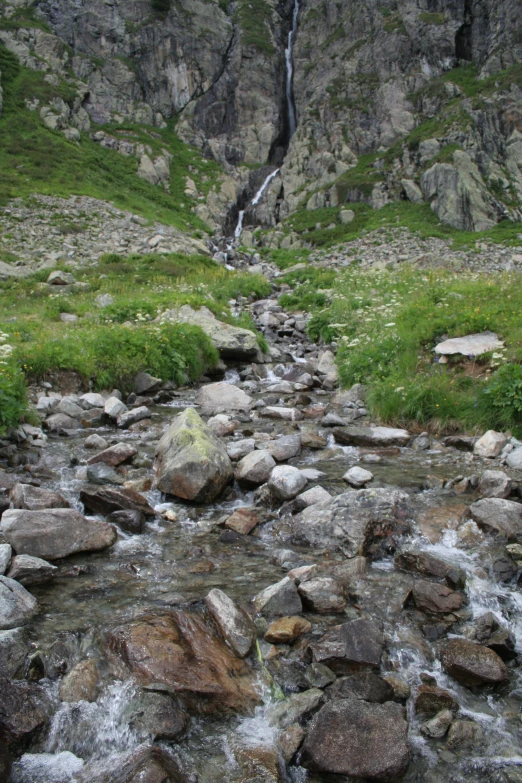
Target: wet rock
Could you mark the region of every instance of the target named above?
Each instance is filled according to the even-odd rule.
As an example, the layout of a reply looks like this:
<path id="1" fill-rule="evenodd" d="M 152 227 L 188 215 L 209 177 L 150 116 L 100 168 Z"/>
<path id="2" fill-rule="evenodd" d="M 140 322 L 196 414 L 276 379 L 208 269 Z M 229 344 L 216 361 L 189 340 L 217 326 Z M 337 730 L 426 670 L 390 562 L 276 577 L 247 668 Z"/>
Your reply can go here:
<path id="1" fill-rule="evenodd" d="M 343 445 L 379 447 L 396 446 L 406 446 L 410 440 L 411 436 L 409 432 L 405 430 L 385 427 L 347 427 L 345 428 L 336 428 L 334 431 L 335 440 Z"/>
<path id="2" fill-rule="evenodd" d="M 504 681 L 508 675 L 508 671 L 502 660 L 494 651 L 473 642 L 459 638 L 450 641 L 441 654 L 441 661 L 444 669 L 462 685 L 473 686 L 489 683 L 498 683 Z"/>
<path id="3" fill-rule="evenodd" d="M 431 613 L 438 613 L 445 614 L 457 611 L 462 607 L 463 600 L 460 594 L 453 591 L 445 585 L 423 580 L 419 580 L 414 583 L 413 590 L 413 597 L 416 605 L 419 610 Z"/>
<path id="4" fill-rule="evenodd" d="M 453 720 L 453 713 L 447 709 L 438 713 L 432 718 L 424 723 L 420 728 L 421 733 L 430 738 L 435 739 L 440 739 L 445 736 Z"/>
<path id="5" fill-rule="evenodd" d="M 291 527 L 295 543 L 304 544 L 315 548 L 341 552 L 347 557 L 370 554 L 388 554 L 394 550 L 398 537 L 408 531 L 409 525 L 407 521 L 410 515 L 407 494 L 397 490 L 381 489 L 367 489 L 342 494 L 325 503 L 310 506 L 292 520 Z"/>
<path id="6" fill-rule="evenodd" d="M 153 394 L 159 390 L 162 385 L 162 381 L 160 378 L 156 378 L 145 372 L 138 372 L 134 379 L 134 392 L 139 396 Z"/>
<path id="7" fill-rule="evenodd" d="M 146 516 L 153 516 L 154 512 L 145 497 L 134 490 L 125 488 L 102 487 L 98 488 L 85 488 L 80 491 L 80 501 L 84 504 L 86 511 L 96 514 L 107 515 L 115 511 L 126 510 L 138 511 L 142 513 Z"/>
<path id="8" fill-rule="evenodd" d="M 409 684 L 401 676 L 391 673 L 386 675 L 384 679 L 392 688 L 394 692 L 394 700 L 401 702 L 405 702 L 410 698 L 411 692 Z"/>
<path id="9" fill-rule="evenodd" d="M 301 447 L 301 436 L 298 434 L 294 435 L 281 436 L 277 440 L 271 441 L 266 444 L 266 449 L 275 460 L 279 462 L 288 460 L 300 453 Z"/>
<path id="10" fill-rule="evenodd" d="M 475 455 L 485 458 L 494 458 L 499 456 L 506 445 L 508 441 L 508 437 L 504 433 L 500 433 L 493 430 L 489 430 L 475 443 L 473 451 Z"/>
<path id="11" fill-rule="evenodd" d="M 284 760 L 287 764 L 291 761 L 300 747 L 305 737 L 305 731 L 298 723 L 294 723 L 280 733 L 278 740 L 279 747 Z"/>
<path id="12" fill-rule="evenodd" d="M 46 723 L 46 715 L 38 705 L 33 695 L 33 689 L 29 684 L 19 681 L 12 681 L 0 676 L 0 692 L 2 696 L 0 703 L 0 737 L 6 741 L 8 745 L 31 735 Z"/>
<path id="13" fill-rule="evenodd" d="M 319 503 L 327 502 L 333 498 L 321 485 L 316 487 L 313 487 L 300 494 L 295 500 L 295 507 L 300 510 Z"/>
<path id="14" fill-rule="evenodd" d="M 239 421 L 236 420 L 227 415 L 219 414 L 207 420 L 207 425 L 216 436 L 216 437 L 221 438 L 233 434 L 236 429 L 239 425 Z"/>
<path id="15" fill-rule="evenodd" d="M 279 728 L 284 729 L 315 711 L 323 701 L 323 691 L 319 689 L 311 689 L 300 693 L 293 694 L 286 699 L 270 707 L 268 715 L 268 720 L 270 724 Z"/>
<path id="16" fill-rule="evenodd" d="M 77 511 L 70 509 L 53 509 L 40 511 L 12 510 L 4 513 L 1 522 L 1 529 L 16 553 L 30 555 L 47 560 L 55 560 L 77 552 L 102 550 L 112 545 L 117 538 L 113 528 L 105 522 L 87 519 Z"/>
<path id="17" fill-rule="evenodd" d="M 78 421 L 62 413 L 56 413 L 48 417 L 44 422 L 43 426 L 50 432 L 55 432 L 59 433 L 60 431 L 75 430 L 81 426 Z"/>
<path id="18" fill-rule="evenodd" d="M 184 732 L 188 726 L 188 717 L 171 696 L 167 694 L 150 691 L 142 691 L 136 699 L 132 701 L 129 718 L 129 725 L 135 730 L 153 737 L 155 741 L 162 740 L 170 740 L 174 739 Z"/>
<path id="19" fill-rule="evenodd" d="M 374 476 L 371 472 L 356 466 L 349 469 L 343 476 L 343 480 L 347 482 L 351 486 L 359 489 L 364 487 L 373 480 Z"/>
<path id="20" fill-rule="evenodd" d="M 0 780 L 4 781 L 7 783 L 11 780 L 12 762 L 12 758 L 9 752 L 7 745 L 4 740 L 0 739 Z"/>
<path id="21" fill-rule="evenodd" d="M 313 662 L 308 667 L 305 674 L 306 681 L 313 687 L 321 688 L 322 689 L 336 680 L 336 675 L 324 664 Z"/>
<path id="22" fill-rule="evenodd" d="M 410 752 L 407 740 L 408 725 L 401 706 L 391 702 L 381 705 L 371 704 L 356 700 L 336 700 L 325 705 L 313 719 L 302 750 L 302 763 L 307 769 L 366 779 L 395 782 L 403 775 L 409 764 Z"/>
<path id="23" fill-rule="evenodd" d="M 331 686 L 329 686 L 326 692 L 329 699 L 354 699 L 361 700 L 372 703 L 377 703 L 382 704 L 394 698 L 394 690 L 388 682 L 370 671 L 364 671 L 352 676 L 337 679 Z"/>
<path id="24" fill-rule="evenodd" d="M 109 466 L 116 467 L 128 461 L 138 454 L 138 450 L 130 443 L 121 442 L 107 448 L 90 458 L 87 462 L 88 465 L 93 465 L 99 463 L 104 463 Z"/>
<path id="25" fill-rule="evenodd" d="M 28 645 L 27 632 L 25 628 L 15 627 L 17 628 L 0 631 L 0 676 L 10 678 L 21 675 L 28 650 Z"/>
<path id="26" fill-rule="evenodd" d="M 0 544 L 0 575 L 5 574 L 11 560 L 12 554 L 12 547 L 8 544 Z"/>
<path id="27" fill-rule="evenodd" d="M 458 720 L 453 722 L 449 730 L 447 742 L 447 747 L 452 750 L 457 748 L 462 749 L 476 747 L 482 743 L 484 739 L 484 733 L 480 725 L 471 721 Z"/>
<path id="28" fill-rule="evenodd" d="M 26 586 L 48 582 L 52 579 L 57 568 L 46 561 L 37 557 L 22 554 L 13 557 L 7 575 L 8 578 L 13 579 Z"/>
<path id="29" fill-rule="evenodd" d="M 334 565 L 331 571 L 332 576 L 343 584 L 352 584 L 358 580 L 366 577 L 368 570 L 368 562 L 366 557 L 355 557 L 341 563 Z"/>
<path id="30" fill-rule="evenodd" d="M 268 486 L 274 497 L 280 500 L 289 500 L 297 496 L 304 488 L 308 482 L 306 478 L 297 468 L 287 465 L 283 465 L 274 467 L 268 480 Z"/>
<path id="31" fill-rule="evenodd" d="M 72 702 L 83 701 L 92 702 L 96 700 L 99 688 L 99 676 L 97 667 L 95 661 L 91 660 L 80 661 L 70 672 L 68 672 L 60 683 L 59 694 L 60 699 L 64 702 Z"/>
<path id="32" fill-rule="evenodd" d="M 190 408 L 177 416 L 157 446 L 155 466 L 156 475 L 155 486 L 165 493 L 197 502 L 210 502 L 218 496 L 233 477 L 232 465 L 223 445 L 205 424 L 194 409 Z"/>
<path id="33" fill-rule="evenodd" d="M 492 563 L 492 575 L 496 581 L 503 582 L 511 581 L 518 573 L 518 566 L 511 558 L 506 555 L 502 555 L 494 559 Z"/>
<path id="34" fill-rule="evenodd" d="M 217 382 L 219 383 L 208 384 L 201 387 L 196 394 L 195 402 L 200 407 L 201 415 L 206 416 L 215 416 L 216 414 L 233 413 L 245 413 L 249 411 L 253 403 L 253 399 L 242 390 L 232 384 L 224 382 Z"/>
<path id="35" fill-rule="evenodd" d="M 478 488 L 479 494 L 485 498 L 507 498 L 511 494 L 513 483 L 509 477 L 502 471 L 490 470 L 486 470 L 482 475 L 479 482 Z"/>
<path id="36" fill-rule="evenodd" d="M 487 498 L 478 501 L 470 506 L 469 513 L 478 526 L 484 529 L 488 532 L 498 533 L 509 539 L 514 538 L 522 529 L 522 505 L 513 501 L 497 498 Z"/>
<path id="37" fill-rule="evenodd" d="M 494 651 L 505 662 L 515 659 L 517 657 L 516 648 L 516 637 L 506 628 L 501 626 L 496 617 L 493 613 L 488 612 L 477 619 L 475 627 L 476 629 L 475 637 L 478 641 Z"/>
<path id="38" fill-rule="evenodd" d="M 104 438 L 97 434 L 91 434 L 84 442 L 85 448 L 90 449 L 107 449 L 109 445 L 108 441 Z"/>
<path id="39" fill-rule="evenodd" d="M 254 451 L 256 443 L 253 438 L 248 438 L 237 441 L 231 442 L 227 444 L 227 453 L 230 459 L 234 461 L 240 460 L 248 454 Z"/>
<path id="40" fill-rule="evenodd" d="M 38 605 L 36 599 L 20 584 L 16 581 L 5 576 L 0 576 L 0 630 L 7 630 L 19 627 L 25 625 L 38 612 Z"/>
<path id="41" fill-rule="evenodd" d="M 384 642 L 382 632 L 373 621 L 365 619 L 356 619 L 333 628 L 325 633 L 317 642 L 313 642 L 309 646 L 314 662 L 325 664 L 336 673 L 350 673 L 354 670 L 365 667 L 378 668 L 380 664 Z"/>
<path id="42" fill-rule="evenodd" d="M 506 458 L 506 463 L 510 468 L 522 471 L 522 447 L 518 447 L 509 453 Z"/>
<path id="43" fill-rule="evenodd" d="M 86 474 L 88 482 L 98 485 L 122 485 L 124 481 L 123 477 L 112 467 L 104 463 L 96 463 L 96 464 L 88 466 Z"/>
<path id="44" fill-rule="evenodd" d="M 312 627 L 311 623 L 301 617 L 295 616 L 286 616 L 273 621 L 269 626 L 264 637 L 267 642 L 274 644 L 284 644 L 291 643 L 304 634 L 308 633 Z"/>
<path id="45" fill-rule="evenodd" d="M 298 585 L 311 579 L 317 575 L 318 569 L 314 563 L 310 565 L 298 566 L 297 568 L 293 568 L 288 572 L 288 576 Z M 289 549 L 290 563 L 294 554 Z M 284 559 L 280 565 L 285 565 Z"/>
<path id="46" fill-rule="evenodd" d="M 67 500 L 57 493 L 49 490 L 27 484 L 18 483 L 11 489 L 10 494 L 11 502 L 14 509 L 39 510 L 57 508 L 69 508 L 70 506 Z"/>
<path id="47" fill-rule="evenodd" d="M 269 478 L 272 471 L 276 464 L 275 461 L 267 451 L 263 450 L 257 450 L 248 454 L 237 463 L 235 474 L 237 480 L 239 484 L 248 488 L 266 483 Z"/>
<path id="48" fill-rule="evenodd" d="M 452 436 L 444 438 L 443 442 L 444 446 L 459 449 L 457 450 L 469 452 L 473 451 L 475 444 L 479 438 L 460 435 Z"/>
<path id="49" fill-rule="evenodd" d="M 140 406 L 131 410 L 130 410 L 119 415 L 116 421 L 119 429 L 128 429 L 132 426 L 151 417 L 151 411 L 145 406 Z"/>
<path id="50" fill-rule="evenodd" d="M 136 749 L 118 756 L 118 768 L 100 772 L 100 765 L 98 761 L 85 765 L 75 779 L 80 783 L 134 783 L 194 783 L 194 778 L 185 774 L 181 769 L 178 763 L 167 749 L 158 745 L 146 746 L 142 745 Z"/>
<path id="51" fill-rule="evenodd" d="M 246 711 L 259 700 L 255 690 L 255 678 L 249 666 L 234 655 L 225 643 L 212 634 L 201 617 L 192 613 L 180 611 L 167 611 L 148 614 L 107 633 L 108 648 L 127 665 L 141 686 L 163 691 L 179 697 L 189 709 L 204 713 L 222 712 L 227 710 Z"/>
<path id="52" fill-rule="evenodd" d="M 302 446 L 305 448 L 309 448 L 313 450 L 319 450 L 325 448 L 327 445 L 327 439 L 321 435 L 317 431 L 313 431 L 309 429 L 303 429 L 301 432 L 301 436 Z"/>
<path id="53" fill-rule="evenodd" d="M 322 577 L 309 580 L 300 584 L 298 590 L 305 606 L 315 612 L 322 614 L 342 612 L 346 606 L 347 602 L 344 594 L 344 590 L 342 585 L 334 579 L 326 577 Z"/>
<path id="54" fill-rule="evenodd" d="M 239 657 L 245 657 L 252 647 L 255 637 L 255 627 L 249 616 L 240 608 L 221 589 L 212 589 L 205 599 L 207 609 L 225 640 Z"/>
<path id="55" fill-rule="evenodd" d="M 124 509 L 112 512 L 107 518 L 107 522 L 115 525 L 122 530 L 131 534 L 142 534 L 145 528 L 146 519 L 144 514 L 139 510 Z"/>
<path id="56" fill-rule="evenodd" d="M 256 527 L 260 520 L 260 512 L 252 508 L 238 508 L 225 520 L 225 527 L 234 531 L 242 535 L 247 535 Z"/>
<path id="57" fill-rule="evenodd" d="M 442 559 L 434 556 L 427 552 L 410 550 L 401 552 L 395 556 L 394 563 L 396 568 L 408 572 L 412 572 L 441 579 L 445 579 L 449 586 L 461 588 L 465 587 L 465 571 Z"/>
<path id="58" fill-rule="evenodd" d="M 459 707 L 458 702 L 454 696 L 448 691 L 434 685 L 424 684 L 419 686 L 416 693 L 414 706 L 416 714 L 426 717 L 431 717 L 442 711 L 449 710 L 453 712 L 457 711 Z"/>
<path id="59" fill-rule="evenodd" d="M 266 588 L 253 599 L 256 611 L 268 616 L 285 616 L 294 614 L 298 614 L 302 612 L 302 603 L 295 584 L 288 576 L 281 580 L 281 581 Z"/>

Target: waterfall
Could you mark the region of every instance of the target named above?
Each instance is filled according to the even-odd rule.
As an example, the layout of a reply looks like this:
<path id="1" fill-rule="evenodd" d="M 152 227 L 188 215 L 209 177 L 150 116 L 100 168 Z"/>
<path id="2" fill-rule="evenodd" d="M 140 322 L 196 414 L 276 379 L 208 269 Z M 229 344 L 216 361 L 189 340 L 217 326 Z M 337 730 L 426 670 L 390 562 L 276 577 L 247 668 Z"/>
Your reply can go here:
<path id="1" fill-rule="evenodd" d="M 270 183 L 280 171 L 279 167 L 268 175 L 261 186 L 255 194 L 251 202 L 251 206 L 257 206 L 259 203 L 266 189 Z M 240 210 L 238 216 L 238 220 L 234 234 L 236 239 L 240 237 L 242 232 L 245 210 Z"/>
<path id="2" fill-rule="evenodd" d="M 240 237 L 242 232 L 243 222 L 245 210 L 240 210 L 238 216 L 238 220 L 234 234 L 235 238 L 239 238 Z"/>
<path id="3" fill-rule="evenodd" d="M 294 5 L 292 19 L 292 27 L 288 34 L 288 42 L 285 50 L 286 68 L 286 92 L 288 119 L 288 123 L 289 137 L 292 137 L 295 132 L 297 124 L 296 117 L 295 104 L 293 94 L 293 50 L 297 28 L 298 15 L 299 11 L 299 0 L 294 0 Z"/>

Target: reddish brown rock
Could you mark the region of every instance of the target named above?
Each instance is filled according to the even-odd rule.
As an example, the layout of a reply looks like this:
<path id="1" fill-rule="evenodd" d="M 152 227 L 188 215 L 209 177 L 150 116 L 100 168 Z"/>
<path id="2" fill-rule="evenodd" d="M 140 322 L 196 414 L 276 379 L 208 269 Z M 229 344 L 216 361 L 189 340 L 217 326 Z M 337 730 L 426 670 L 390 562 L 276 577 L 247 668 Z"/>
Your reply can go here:
<path id="1" fill-rule="evenodd" d="M 295 616 L 290 616 L 286 617 L 282 617 L 272 622 L 269 626 L 265 634 L 265 640 L 270 643 L 274 644 L 287 643 L 292 642 L 300 636 L 310 631 L 312 627 L 310 622 L 301 617 Z"/>
<path id="2" fill-rule="evenodd" d="M 116 467 L 130 459 L 138 453 L 137 449 L 129 443 L 120 442 L 106 449 L 88 460 L 88 464 L 90 465 L 102 462 L 112 467 Z"/>
<path id="3" fill-rule="evenodd" d="M 446 614 L 459 610 L 462 606 L 463 600 L 461 595 L 443 584 L 436 583 L 423 580 L 419 580 L 414 583 L 413 590 L 413 596 L 416 606 L 419 610 L 431 613 Z"/>
<path id="4" fill-rule="evenodd" d="M 240 508 L 235 510 L 231 516 L 225 521 L 225 527 L 243 535 L 247 535 L 256 527 L 260 520 L 260 514 L 254 509 L 244 508 Z"/>
<path id="5" fill-rule="evenodd" d="M 474 686 L 489 683 L 499 683 L 508 678 L 508 670 L 501 658 L 492 650 L 479 644 L 463 639 L 452 639 L 444 649 L 441 656 L 441 660 L 445 670 L 461 684 L 469 686 Z"/>

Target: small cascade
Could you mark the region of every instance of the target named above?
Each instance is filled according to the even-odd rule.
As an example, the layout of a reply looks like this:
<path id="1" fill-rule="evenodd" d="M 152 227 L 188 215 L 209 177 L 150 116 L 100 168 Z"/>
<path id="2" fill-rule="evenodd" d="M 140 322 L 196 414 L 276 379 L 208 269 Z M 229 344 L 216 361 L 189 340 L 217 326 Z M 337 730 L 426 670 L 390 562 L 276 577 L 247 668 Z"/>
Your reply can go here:
<path id="1" fill-rule="evenodd" d="M 251 206 L 257 206 L 260 202 L 268 186 L 275 177 L 276 177 L 280 170 L 281 169 L 277 168 L 267 176 L 261 186 L 255 194 L 251 202 Z M 243 228 L 244 215 L 246 210 L 244 209 L 239 211 L 238 216 L 238 221 L 235 230 L 234 235 L 236 239 L 240 238 Z"/>
<path id="2" fill-rule="evenodd" d="M 241 236 L 243 225 L 245 210 L 240 210 L 238 216 L 238 220 L 234 234 L 235 238 L 237 239 Z"/>
<path id="3" fill-rule="evenodd" d="M 294 5 L 292 19 L 292 25 L 288 35 L 288 39 L 287 46 L 285 50 L 286 70 L 286 96 L 288 120 L 288 133 L 290 139 L 295 132 L 297 125 L 295 105 L 293 90 L 293 50 L 297 29 L 297 25 L 299 10 L 299 0 L 295 0 Z"/>

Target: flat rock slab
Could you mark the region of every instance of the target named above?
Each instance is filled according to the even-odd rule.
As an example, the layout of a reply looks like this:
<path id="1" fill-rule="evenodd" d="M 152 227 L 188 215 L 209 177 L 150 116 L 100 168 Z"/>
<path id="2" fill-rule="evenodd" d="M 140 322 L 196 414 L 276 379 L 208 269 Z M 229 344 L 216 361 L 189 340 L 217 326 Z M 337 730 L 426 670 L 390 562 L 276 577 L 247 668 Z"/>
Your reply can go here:
<path id="1" fill-rule="evenodd" d="M 245 657 L 251 649 L 256 633 L 254 624 L 248 615 L 223 591 L 219 589 L 214 589 L 209 592 L 205 600 L 206 607 L 225 640 L 239 657 Z"/>
<path id="2" fill-rule="evenodd" d="M 201 414 L 205 416 L 214 416 L 218 414 L 245 412 L 249 411 L 253 403 L 253 399 L 242 390 L 232 384 L 224 382 L 219 382 L 203 386 L 198 390 L 195 400 L 196 404 L 200 406 Z"/>
<path id="3" fill-rule="evenodd" d="M 104 463 L 112 467 L 116 467 L 129 460 L 137 454 L 138 450 L 132 445 L 130 443 L 120 442 L 110 447 L 88 459 L 87 463 L 90 465 L 100 463 Z"/>
<path id="4" fill-rule="evenodd" d="M 514 538 L 522 529 L 522 504 L 502 498 L 484 498 L 471 505 L 469 509 L 469 513 L 471 517 L 480 527 L 485 529 L 490 532 L 497 533 L 509 539 Z"/>
<path id="5" fill-rule="evenodd" d="M 14 509 L 39 510 L 57 508 L 69 508 L 70 506 L 67 500 L 57 493 L 50 490 L 41 488 L 26 484 L 18 483 L 12 489 L 10 493 L 11 502 Z"/>
<path id="6" fill-rule="evenodd" d="M 117 511 L 127 510 L 138 511 L 147 516 L 154 516 L 154 511 L 144 496 L 132 489 L 111 487 L 97 487 L 95 488 L 85 488 L 80 491 L 80 500 L 84 505 L 87 511 L 96 514 L 107 515 Z"/>
<path id="7" fill-rule="evenodd" d="M 470 687 L 490 683 L 500 683 L 508 678 L 508 669 L 500 657 L 492 650 L 479 644 L 463 639 L 452 639 L 441 653 L 441 661 L 444 669 L 460 683 Z"/>
<path id="8" fill-rule="evenodd" d="M 311 770 L 371 780 L 392 782 L 400 779 L 406 770 L 410 760 L 410 751 L 407 739 L 408 727 L 404 710 L 400 705 L 389 702 L 381 705 L 353 699 L 340 699 L 325 705 L 313 719 L 303 747 L 303 765 Z"/>
<path id="9" fill-rule="evenodd" d="M 350 673 L 355 669 L 363 667 L 378 668 L 380 664 L 383 649 L 384 639 L 381 631 L 372 621 L 364 619 L 357 619 L 332 628 L 328 631 L 316 642 L 310 643 L 310 649 L 315 663 L 323 663 L 337 673 Z"/>
<path id="10" fill-rule="evenodd" d="M 99 551 L 111 546 L 116 539 L 116 534 L 112 526 L 102 521 L 88 519 L 73 509 L 53 509 L 43 511 L 11 510 L 4 513 L 1 520 L 1 529 L 16 554 L 26 554 L 46 560 L 55 560 L 81 551 Z"/>
<path id="11" fill-rule="evenodd" d="M 458 354 L 470 357 L 476 357 L 488 352 L 503 348 L 504 344 L 495 333 L 487 331 L 487 332 L 473 334 L 462 337 L 448 339 L 440 343 L 435 347 L 434 352 L 439 355 L 453 355 Z"/>
<path id="12" fill-rule="evenodd" d="M 356 427 L 334 428 L 334 435 L 336 442 L 345 445 L 382 447 L 393 446 L 406 446 L 411 438 L 411 434 L 406 430 L 379 426 L 377 427 Z"/>

